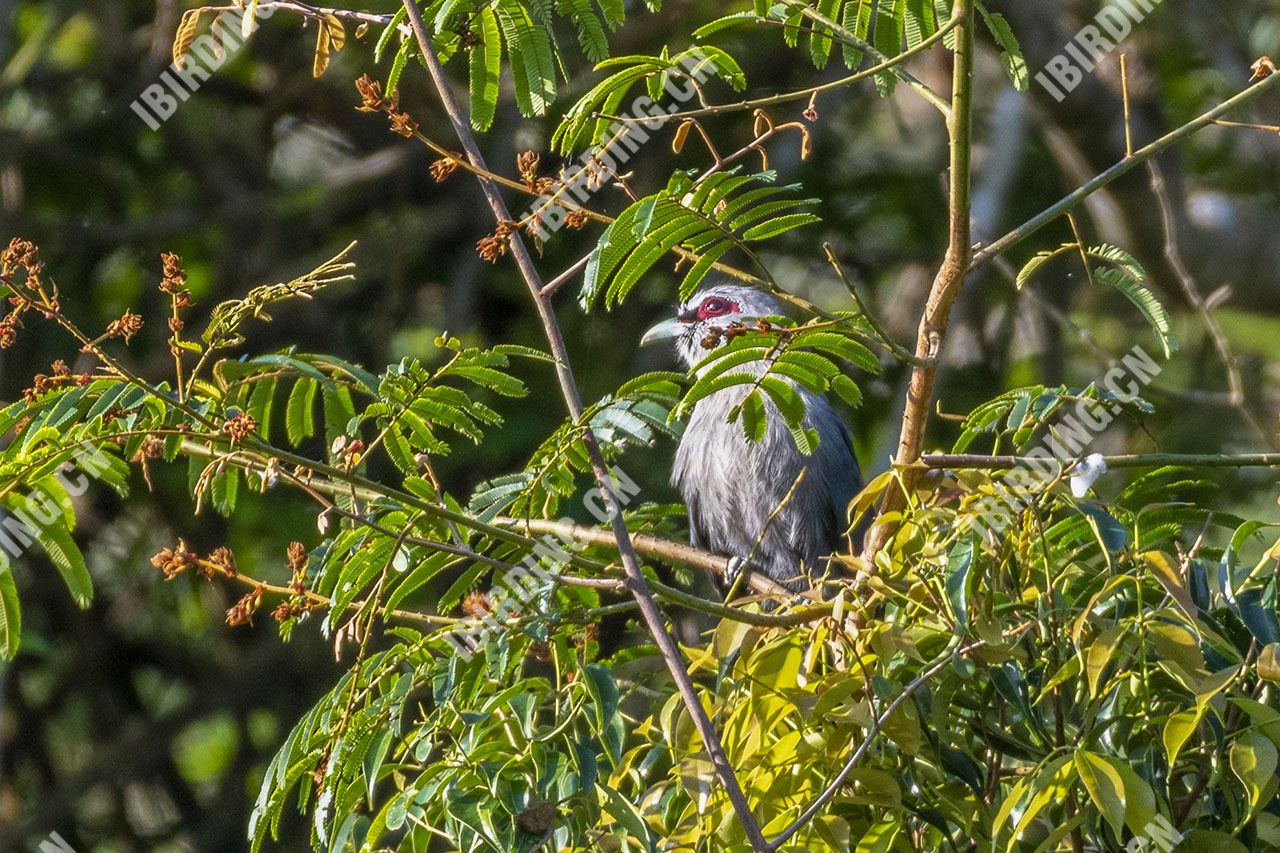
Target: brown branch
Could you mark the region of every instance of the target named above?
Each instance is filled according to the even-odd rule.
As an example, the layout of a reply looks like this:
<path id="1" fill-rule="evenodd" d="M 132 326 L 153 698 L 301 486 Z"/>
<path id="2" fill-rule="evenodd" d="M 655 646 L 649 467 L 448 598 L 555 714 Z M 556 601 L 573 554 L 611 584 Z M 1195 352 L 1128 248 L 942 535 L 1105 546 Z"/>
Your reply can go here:
<path id="1" fill-rule="evenodd" d="M 937 359 L 947 330 L 951 308 L 959 294 L 972 258 L 970 186 L 971 164 L 971 130 L 974 36 L 974 0 L 960 0 L 954 7 L 953 15 L 965 19 L 956 27 L 951 106 L 948 121 L 950 144 L 950 171 L 948 244 L 942 265 L 934 281 L 919 324 L 915 355 L 922 362 L 912 368 L 895 460 L 897 465 L 909 466 L 919 458 L 932 402 L 937 371 Z M 914 469 L 908 467 L 904 472 L 902 488 L 888 491 L 880 512 L 892 513 L 903 509 L 915 479 Z M 868 535 L 866 551 L 872 556 L 887 542 L 892 530 L 890 525 L 877 523 Z"/>
<path id="2" fill-rule="evenodd" d="M 621 505 L 613 489 L 611 475 L 592 429 L 584 424 L 582 434 L 602 501 L 607 510 L 628 583 L 642 617 L 667 666 L 727 794 L 753 850 L 768 851 L 767 844 L 694 685 L 683 658 L 643 574 L 622 515 Z M 583 407 L 562 334 L 548 298 L 542 295 L 544 284 L 518 231 L 510 236 L 510 252 L 528 289 L 546 336 L 567 410 L 576 423 L 582 421 Z M 432 82 L 469 161 L 479 168 L 487 168 L 476 141 L 453 93 L 415 0 L 402 1 Z M 478 179 L 493 216 L 499 222 L 510 221 L 510 214 L 495 184 L 486 178 Z"/>

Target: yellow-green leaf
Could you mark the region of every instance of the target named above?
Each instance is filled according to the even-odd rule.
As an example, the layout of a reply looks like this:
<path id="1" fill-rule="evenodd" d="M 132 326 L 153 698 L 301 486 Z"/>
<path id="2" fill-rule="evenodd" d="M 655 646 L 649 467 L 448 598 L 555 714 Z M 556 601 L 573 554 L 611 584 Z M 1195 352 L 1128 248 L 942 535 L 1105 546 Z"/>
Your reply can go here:
<path id="1" fill-rule="evenodd" d="M 1124 783 L 1119 773 L 1109 764 L 1100 757 L 1083 750 L 1078 750 L 1074 757 L 1075 766 L 1085 787 L 1093 801 L 1112 828 L 1117 838 L 1121 838 L 1125 815 L 1125 796 Z"/>

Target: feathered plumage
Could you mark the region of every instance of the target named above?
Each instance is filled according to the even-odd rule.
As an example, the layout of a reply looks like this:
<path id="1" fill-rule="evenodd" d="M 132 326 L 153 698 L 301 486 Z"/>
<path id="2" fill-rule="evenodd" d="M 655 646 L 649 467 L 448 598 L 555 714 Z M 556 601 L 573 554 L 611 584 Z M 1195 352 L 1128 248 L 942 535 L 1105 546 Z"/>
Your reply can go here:
<path id="1" fill-rule="evenodd" d="M 802 589 L 826 571 L 826 556 L 845 549 L 848 505 L 863 484 L 844 420 L 824 398 L 792 383 L 806 404 L 805 426 L 818 431 L 819 443 L 810 457 L 801 453 L 772 403 L 766 398 L 767 429 L 762 442 L 748 441 L 740 424 L 729 421 L 729 414 L 750 390 L 749 385 L 737 385 L 713 393 L 696 403 L 675 455 L 672 478 L 688 506 L 693 545 L 744 561 L 759 541 L 749 566 L 790 588 Z M 709 353 L 702 345 L 715 328 L 786 313 L 772 296 L 751 288 L 726 283 L 702 289 L 679 308 L 676 318 L 650 330 L 644 341 L 673 338 L 678 356 L 691 369 Z M 769 521 L 805 467 L 808 473 L 773 521 Z M 763 372 L 765 364 L 739 366 L 735 371 Z"/>

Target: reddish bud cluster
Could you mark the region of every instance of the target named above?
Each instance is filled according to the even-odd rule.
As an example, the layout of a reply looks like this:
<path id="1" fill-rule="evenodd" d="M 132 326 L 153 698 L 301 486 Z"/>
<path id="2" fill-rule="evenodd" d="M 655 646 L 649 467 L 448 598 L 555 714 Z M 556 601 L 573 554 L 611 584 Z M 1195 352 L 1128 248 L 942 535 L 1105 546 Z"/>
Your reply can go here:
<path id="1" fill-rule="evenodd" d="M 187 274 L 182 265 L 182 258 L 174 253 L 166 252 L 161 254 L 163 269 L 161 282 L 159 286 L 161 291 L 171 295 L 178 295 L 186 293 Z"/>
<path id="2" fill-rule="evenodd" d="M 257 420 L 245 412 L 240 412 L 224 423 L 221 428 L 222 432 L 229 435 L 233 444 L 241 442 L 250 436 L 258 427 Z"/>
<path id="3" fill-rule="evenodd" d="M 139 332 L 145 323 L 141 316 L 126 310 L 120 318 L 111 322 L 107 327 L 106 334 L 108 338 L 123 338 L 126 344 L 130 343 L 131 338 Z"/>
<path id="4" fill-rule="evenodd" d="M 286 562 L 292 573 L 291 588 L 293 595 L 278 605 L 273 611 L 273 617 L 279 622 L 298 617 L 313 609 L 315 605 L 307 596 L 305 587 L 307 566 L 309 557 L 305 545 L 295 540 L 286 548 Z"/>
<path id="5" fill-rule="evenodd" d="M 151 558 L 151 564 L 162 571 L 167 581 L 171 581 L 189 568 L 194 568 L 204 579 L 212 579 L 217 573 L 234 578 L 237 574 L 235 555 L 227 547 L 221 546 L 213 550 L 206 558 L 202 559 L 194 552 L 189 550 L 184 540 L 180 539 L 176 548 L 165 548 Z"/>
<path id="6" fill-rule="evenodd" d="M 144 458 L 153 460 L 162 457 L 164 450 L 164 440 L 154 435 L 148 435 L 144 439 L 139 449 L 139 454 Z"/>
<path id="7" fill-rule="evenodd" d="M 171 581 L 188 569 L 199 564 L 198 555 L 187 548 L 185 541 L 180 539 L 176 548 L 172 549 L 167 548 L 162 550 L 151 558 L 151 564 L 162 571 L 166 581 Z"/>
<path id="8" fill-rule="evenodd" d="M 438 183 L 442 183 L 460 167 L 462 160 L 462 155 L 458 154 L 453 154 L 436 160 L 429 166 L 429 172 L 434 181 Z"/>
<path id="9" fill-rule="evenodd" d="M 230 549 L 225 546 L 220 546 L 210 553 L 207 558 L 207 562 L 215 569 L 220 570 L 225 575 L 229 577 L 235 577 L 238 573 L 236 561 L 234 554 Z"/>
<path id="10" fill-rule="evenodd" d="M 26 271 L 28 275 L 38 275 L 41 267 L 38 255 L 38 248 L 31 242 L 20 238 L 14 237 L 0 256 L 0 275 L 11 276 L 21 268 Z"/>
<path id="11" fill-rule="evenodd" d="M 521 180 L 526 184 L 531 191 L 536 189 L 538 181 L 538 172 L 540 161 L 540 155 L 532 150 L 527 150 L 518 154 L 516 158 L 516 167 Z"/>
<path id="12" fill-rule="evenodd" d="M 482 260 L 494 263 L 507 252 L 511 235 L 517 231 L 520 223 L 510 220 L 499 221 L 495 234 L 486 237 L 477 242 L 477 253 Z"/>
<path id="13" fill-rule="evenodd" d="M 735 322 L 724 328 L 711 327 L 708 334 L 700 343 L 701 347 L 705 349 L 713 349 L 723 341 L 727 342 L 753 331 L 762 334 L 770 334 L 775 335 L 782 341 L 792 336 L 794 330 L 784 327 L 776 326 L 767 320 L 757 319 L 753 325 L 749 326 L 741 322 Z"/>
<path id="14" fill-rule="evenodd" d="M 24 270 L 26 275 L 25 287 L 39 291 L 41 284 L 40 277 L 42 269 L 37 247 L 29 241 L 14 237 L 0 255 L 0 274 L 9 284 L 13 284 L 12 277 L 20 270 Z M 8 300 L 16 307 L 0 320 L 0 350 L 12 347 L 16 343 L 17 330 L 22 327 L 21 316 L 34 305 L 27 296 L 15 295 Z M 56 294 L 48 300 L 57 308 Z"/>
<path id="15" fill-rule="evenodd" d="M 488 614 L 492 612 L 492 605 L 487 595 L 483 591 L 475 590 L 468 594 L 461 602 L 461 608 L 466 615 L 475 619 L 482 619 Z"/>
<path id="16" fill-rule="evenodd" d="M 264 585 L 260 584 L 244 596 L 226 612 L 225 622 L 229 626 L 234 627 L 247 623 L 252 625 L 252 616 L 260 605 L 264 592 Z"/>
<path id="17" fill-rule="evenodd" d="M 86 386 L 90 381 L 90 374 L 73 375 L 63 359 L 57 359 L 51 366 L 52 375 L 36 374 L 33 379 L 33 386 L 23 391 L 24 400 L 28 403 L 33 403 L 47 392 L 56 388 L 73 385 Z"/>
<path id="18" fill-rule="evenodd" d="M 356 88 L 363 102 L 357 109 L 368 112 L 382 112 L 388 115 L 392 131 L 407 138 L 411 138 L 417 133 L 418 125 L 409 115 L 401 110 L 395 100 L 385 96 L 381 84 L 373 80 L 366 74 L 356 81 Z"/>

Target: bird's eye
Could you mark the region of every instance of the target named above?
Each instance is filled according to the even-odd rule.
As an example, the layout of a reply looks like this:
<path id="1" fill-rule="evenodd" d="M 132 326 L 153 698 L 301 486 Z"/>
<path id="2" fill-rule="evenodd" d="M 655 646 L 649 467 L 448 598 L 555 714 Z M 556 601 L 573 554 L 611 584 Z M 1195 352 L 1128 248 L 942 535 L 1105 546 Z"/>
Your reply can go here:
<path id="1" fill-rule="evenodd" d="M 737 310 L 737 306 L 729 300 L 719 297 L 709 297 L 700 304 L 698 310 L 698 319 L 703 320 L 728 314 L 732 311 Z"/>

